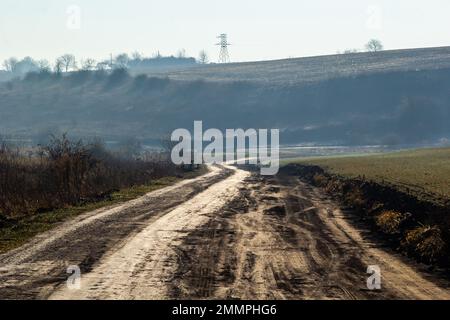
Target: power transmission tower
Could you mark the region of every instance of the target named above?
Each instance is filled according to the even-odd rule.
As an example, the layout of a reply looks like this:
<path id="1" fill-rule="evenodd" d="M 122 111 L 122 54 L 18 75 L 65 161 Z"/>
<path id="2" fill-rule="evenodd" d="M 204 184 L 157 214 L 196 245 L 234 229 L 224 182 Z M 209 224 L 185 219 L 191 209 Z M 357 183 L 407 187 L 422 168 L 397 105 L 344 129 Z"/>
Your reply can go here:
<path id="1" fill-rule="evenodd" d="M 219 59 L 219 63 L 226 63 L 230 62 L 230 59 L 228 51 L 228 46 L 232 44 L 228 43 L 227 36 L 227 34 L 222 34 L 217 37 L 218 38 L 220 39 L 220 42 L 215 45 L 221 46 L 220 47 L 220 52 Z"/>

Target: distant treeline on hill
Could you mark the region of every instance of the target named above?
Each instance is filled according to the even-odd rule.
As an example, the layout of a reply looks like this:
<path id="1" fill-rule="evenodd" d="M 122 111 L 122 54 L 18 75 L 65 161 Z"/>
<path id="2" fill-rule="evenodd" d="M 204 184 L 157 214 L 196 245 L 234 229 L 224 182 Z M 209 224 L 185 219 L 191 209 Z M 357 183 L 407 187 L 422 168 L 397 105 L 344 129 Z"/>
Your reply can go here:
<path id="1" fill-rule="evenodd" d="M 26 57 L 20 60 L 13 57 L 5 60 L 2 64 L 4 70 L 0 70 L 0 81 L 5 81 L 9 80 L 14 76 L 21 76 L 31 72 L 43 72 L 47 73 L 52 72 L 58 73 L 80 71 L 108 70 L 121 69 L 129 69 L 133 70 L 146 69 L 146 70 L 154 68 L 159 69 L 197 65 L 197 60 L 192 57 L 186 57 L 183 50 L 176 56 L 162 56 L 159 53 L 152 57 L 144 57 L 138 53 L 133 53 L 130 57 L 127 53 L 120 54 L 112 58 L 99 61 L 89 58 L 78 61 L 74 55 L 70 54 L 66 54 L 58 57 L 53 64 L 47 60 L 36 60 L 30 57 Z M 204 59 L 198 63 L 205 63 Z"/>
<path id="2" fill-rule="evenodd" d="M 178 57 L 170 56 L 168 57 L 163 57 L 147 58 L 140 60 L 131 60 L 129 66 L 131 68 L 142 68 L 168 66 L 176 66 L 193 65 L 197 63 L 195 58 L 189 57 Z"/>

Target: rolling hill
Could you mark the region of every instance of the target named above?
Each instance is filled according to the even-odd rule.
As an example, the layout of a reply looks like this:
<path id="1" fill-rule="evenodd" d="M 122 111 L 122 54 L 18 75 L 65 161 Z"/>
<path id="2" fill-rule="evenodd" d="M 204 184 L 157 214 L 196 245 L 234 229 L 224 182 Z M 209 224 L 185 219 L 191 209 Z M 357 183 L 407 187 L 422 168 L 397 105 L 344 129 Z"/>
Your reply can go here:
<path id="1" fill-rule="evenodd" d="M 181 80 L 232 81 L 245 81 L 256 82 L 269 85 L 288 85 L 305 84 L 345 77 L 353 77 L 361 75 L 390 72 L 401 72 L 427 70 L 433 70 L 445 68 L 450 68 L 450 47 L 396 50 L 392 50 L 373 53 L 356 53 L 331 55 L 268 61 L 238 63 L 201 65 L 196 68 L 187 68 L 166 72 L 147 73 L 154 76 L 167 76 L 172 79 Z"/>
<path id="2" fill-rule="evenodd" d="M 135 137 L 147 141 L 155 140 L 177 128 L 191 128 L 194 120 L 204 120 L 204 127 L 227 128 L 280 128 L 282 143 L 315 142 L 320 143 L 366 144 L 430 143 L 450 137 L 450 89 L 450 47 L 378 52 L 220 65 L 209 65 L 173 71 L 131 76 L 120 70 L 108 74 L 100 72 L 77 72 L 62 76 L 51 74 L 30 74 L 22 80 L 15 80 L 0 84 L 0 133 L 37 139 L 51 131 L 67 131 L 77 136 L 98 136 L 108 140 Z"/>

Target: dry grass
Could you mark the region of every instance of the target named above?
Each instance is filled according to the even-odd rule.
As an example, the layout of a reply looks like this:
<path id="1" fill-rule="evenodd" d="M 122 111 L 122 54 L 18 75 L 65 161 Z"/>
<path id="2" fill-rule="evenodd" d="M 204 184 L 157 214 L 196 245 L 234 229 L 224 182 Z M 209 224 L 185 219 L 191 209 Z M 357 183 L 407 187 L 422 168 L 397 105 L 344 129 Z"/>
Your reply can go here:
<path id="1" fill-rule="evenodd" d="M 159 178 L 178 174 L 181 170 L 174 165 L 165 157 L 148 156 L 141 159 L 126 157 L 111 153 L 98 143 L 85 144 L 80 141 L 71 141 L 65 136 L 55 139 L 47 146 L 37 148 L 33 155 L 27 155 L 23 149 L 9 146 L 4 144 L 0 146 L 0 227 L 3 220 L 15 218 L 33 214 L 85 203 L 103 199 L 114 191 L 138 185 L 145 185 Z"/>
<path id="2" fill-rule="evenodd" d="M 315 174 L 313 178 L 314 183 L 318 186 L 325 186 L 328 181 L 328 180 L 324 175 L 320 174 Z"/>
<path id="3" fill-rule="evenodd" d="M 344 200 L 355 208 L 359 207 L 371 212 L 382 212 L 373 216 L 375 224 L 383 231 L 384 235 L 396 240 L 402 249 L 423 262 L 449 265 L 448 252 L 449 247 L 448 220 L 448 210 L 446 210 L 450 204 L 450 148 L 441 148 L 439 149 L 425 149 L 373 155 L 338 157 L 328 157 L 309 159 L 301 159 L 289 162 L 318 166 L 327 172 L 337 176 L 336 181 L 347 181 L 353 188 L 343 191 Z M 386 199 L 390 203 L 386 206 L 382 199 L 377 199 L 377 195 L 372 195 L 375 202 L 368 207 L 366 202 L 371 199 L 371 195 L 364 196 L 361 192 L 364 186 L 370 186 L 366 181 L 371 181 L 383 186 L 388 186 L 407 194 L 421 200 L 426 200 L 432 203 L 427 205 L 431 211 L 424 219 L 423 214 L 424 207 L 415 207 L 413 203 L 409 207 L 413 209 L 400 209 L 395 206 L 395 199 Z"/>
<path id="4" fill-rule="evenodd" d="M 64 135 L 52 140 L 47 146 L 31 148 L 20 148 L 0 141 L 0 252 L 16 247 L 31 237 L 75 215 L 101 207 L 132 199 L 158 188 L 171 184 L 180 177 L 193 173 L 176 166 L 164 154 L 142 154 L 138 158 L 120 153 L 111 153 L 100 142 L 84 143 L 80 141 L 72 141 Z"/>
<path id="5" fill-rule="evenodd" d="M 424 259 L 428 261 L 433 261 L 442 257 L 445 252 L 446 244 L 442 237 L 442 233 L 439 227 L 435 226 L 427 226 L 418 227 L 408 232 L 407 233 L 405 238 L 402 243 L 404 247 L 417 253 Z"/>
<path id="6" fill-rule="evenodd" d="M 388 234 L 394 234 L 399 233 L 401 224 L 404 220 L 405 219 L 405 215 L 401 213 L 394 211 L 385 211 L 376 217 L 376 223 L 378 227 Z"/>
<path id="7" fill-rule="evenodd" d="M 21 246 L 30 239 L 38 234 L 51 229 L 63 222 L 78 215 L 104 207 L 120 204 L 139 197 L 153 191 L 173 184 L 183 179 L 187 179 L 192 178 L 207 172 L 206 167 L 200 167 L 198 170 L 185 172 L 177 176 L 169 176 L 154 180 L 143 185 L 138 185 L 112 192 L 106 199 L 88 202 L 80 205 L 75 205 L 36 214 L 23 215 L 14 219 L 10 219 L 0 226 L 0 254 Z"/>
<path id="8" fill-rule="evenodd" d="M 146 185 L 136 186 L 128 188 L 112 193 L 108 199 L 94 202 L 90 202 L 79 206 L 72 206 L 43 213 L 25 216 L 14 220 L 9 221 L 6 225 L 0 228 L 0 254 L 16 248 L 25 243 L 34 236 L 50 229 L 60 223 L 78 215 L 104 207 L 123 203 L 141 196 L 147 193 L 170 185 L 178 181 L 181 178 L 170 177 L 156 180 Z"/>

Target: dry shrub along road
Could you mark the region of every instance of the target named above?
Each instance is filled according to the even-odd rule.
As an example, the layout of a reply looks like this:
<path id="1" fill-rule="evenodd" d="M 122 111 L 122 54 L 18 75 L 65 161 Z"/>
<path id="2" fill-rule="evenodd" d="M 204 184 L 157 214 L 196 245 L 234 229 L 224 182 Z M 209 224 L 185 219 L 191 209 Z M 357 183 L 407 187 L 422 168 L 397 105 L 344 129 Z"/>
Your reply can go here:
<path id="1" fill-rule="evenodd" d="M 368 236 L 350 220 L 351 214 L 341 210 L 338 205 L 316 189 L 302 183 L 296 178 L 281 174 L 276 177 L 264 178 L 246 171 L 226 166 L 215 166 L 204 176 L 178 183 L 122 205 L 85 214 L 35 238 L 27 245 L 0 256 L 0 298 L 101 299 L 233 298 L 250 299 L 450 299 L 448 283 L 420 270 L 420 266 L 404 259 L 368 240 Z M 82 274 L 80 290 L 69 290 L 66 285 L 66 267 L 79 264 Z M 367 290 L 368 265 L 379 265 L 382 275 L 382 289 L 378 291 Z"/>

